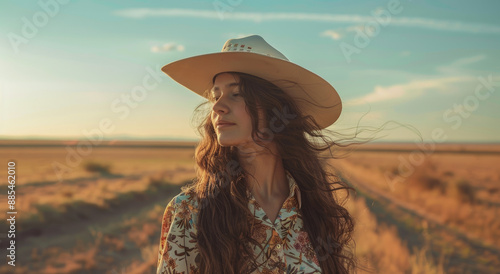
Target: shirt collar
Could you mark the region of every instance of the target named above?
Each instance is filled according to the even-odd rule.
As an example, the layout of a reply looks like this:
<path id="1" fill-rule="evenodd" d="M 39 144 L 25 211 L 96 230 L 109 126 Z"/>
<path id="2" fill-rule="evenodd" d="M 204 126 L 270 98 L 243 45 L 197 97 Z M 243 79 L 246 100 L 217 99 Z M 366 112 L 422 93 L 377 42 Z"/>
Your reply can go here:
<path id="1" fill-rule="evenodd" d="M 302 203 L 301 199 L 301 195 L 299 187 L 296 182 L 295 180 L 288 170 L 285 169 L 285 171 L 289 187 L 290 192 L 289 193 L 288 198 L 290 198 L 294 196 L 296 197 L 299 207 L 299 210 L 301 207 L 301 203 Z M 249 199 L 253 196 L 252 195 L 251 192 L 250 192 L 247 187 L 247 195 Z"/>
<path id="2" fill-rule="evenodd" d="M 301 207 L 301 195 L 300 190 L 295 180 L 288 170 L 285 170 L 287 177 L 289 185 L 290 192 L 288 197 L 290 198 L 295 195 L 299 205 L 299 210 Z"/>

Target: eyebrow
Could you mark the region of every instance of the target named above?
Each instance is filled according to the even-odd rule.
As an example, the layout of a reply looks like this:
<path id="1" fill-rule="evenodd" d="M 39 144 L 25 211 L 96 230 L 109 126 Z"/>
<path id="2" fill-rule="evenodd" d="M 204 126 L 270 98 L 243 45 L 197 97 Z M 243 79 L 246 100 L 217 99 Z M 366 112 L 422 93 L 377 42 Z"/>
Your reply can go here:
<path id="1" fill-rule="evenodd" d="M 226 88 L 237 86 L 239 86 L 239 83 L 235 82 L 231 83 L 230 83 L 226 85 Z M 212 88 L 212 92 L 215 91 L 219 90 L 219 88 L 220 87 L 216 86 Z"/>

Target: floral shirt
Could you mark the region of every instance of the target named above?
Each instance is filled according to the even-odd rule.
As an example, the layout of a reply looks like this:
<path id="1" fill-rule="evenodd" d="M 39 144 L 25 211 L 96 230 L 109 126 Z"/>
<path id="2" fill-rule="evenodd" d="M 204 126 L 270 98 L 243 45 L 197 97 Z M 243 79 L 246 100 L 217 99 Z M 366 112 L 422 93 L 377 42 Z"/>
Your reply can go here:
<path id="1" fill-rule="evenodd" d="M 265 246 L 264 253 L 258 247 L 254 247 L 259 264 L 265 262 L 255 273 L 321 273 L 321 269 L 315 252 L 309 240 L 307 232 L 303 231 L 303 223 L 302 214 L 300 210 L 301 206 L 300 190 L 294 179 L 288 171 L 286 171 L 290 192 L 288 197 L 283 204 L 278 216 L 273 224 L 256 201 L 251 192 L 247 190 L 249 201 L 248 207 L 256 219 L 252 231 L 252 237 Z M 196 262 L 199 258 L 196 239 L 197 231 L 196 223 L 197 217 L 197 201 L 191 195 L 181 192 L 168 203 L 163 215 L 157 265 L 157 274 L 170 273 L 200 273 Z"/>

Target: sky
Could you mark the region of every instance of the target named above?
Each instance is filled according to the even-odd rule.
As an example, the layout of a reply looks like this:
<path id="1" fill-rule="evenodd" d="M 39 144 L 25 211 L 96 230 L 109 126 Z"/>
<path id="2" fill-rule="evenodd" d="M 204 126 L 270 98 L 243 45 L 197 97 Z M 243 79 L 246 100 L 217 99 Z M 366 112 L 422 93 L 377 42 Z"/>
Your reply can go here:
<path id="1" fill-rule="evenodd" d="M 93 138 L 118 139 L 159 139 L 198 140 L 194 110 L 204 99 L 174 81 L 160 70 L 162 66 L 177 60 L 197 55 L 219 52 L 228 39 L 258 34 L 293 62 L 321 76 L 335 87 L 343 101 L 343 110 L 340 119 L 327 129 L 344 134 L 355 134 L 356 129 L 384 129 L 372 134 L 381 141 L 412 142 L 500 142 L 500 2 L 496 1 L 418 1 L 414 0 L 352 1 L 261 1 L 239 0 L 191 1 L 117 1 L 50 0 L 28 1 L 0 1 L 0 139 L 89 139 Z M 145 92 L 137 95 L 140 88 Z"/>

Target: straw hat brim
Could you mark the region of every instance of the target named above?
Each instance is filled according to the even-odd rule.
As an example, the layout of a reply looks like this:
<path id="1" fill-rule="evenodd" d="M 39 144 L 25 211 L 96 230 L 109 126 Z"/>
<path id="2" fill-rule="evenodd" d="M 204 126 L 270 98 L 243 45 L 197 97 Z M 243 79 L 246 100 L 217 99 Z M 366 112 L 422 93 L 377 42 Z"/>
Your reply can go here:
<path id="1" fill-rule="evenodd" d="M 202 96 L 206 90 L 212 88 L 212 77 L 220 72 L 233 71 L 250 74 L 267 80 L 275 84 L 292 97 L 296 102 L 303 115 L 311 115 L 322 128 L 326 128 L 335 122 L 340 115 L 342 108 L 341 99 L 334 87 L 320 76 L 300 66 L 288 61 L 260 54 L 248 52 L 220 52 L 195 56 L 172 62 L 162 67 L 162 71 L 168 75 L 174 80 L 190 90 Z M 296 85 L 292 85 L 283 79 L 298 83 Z"/>

